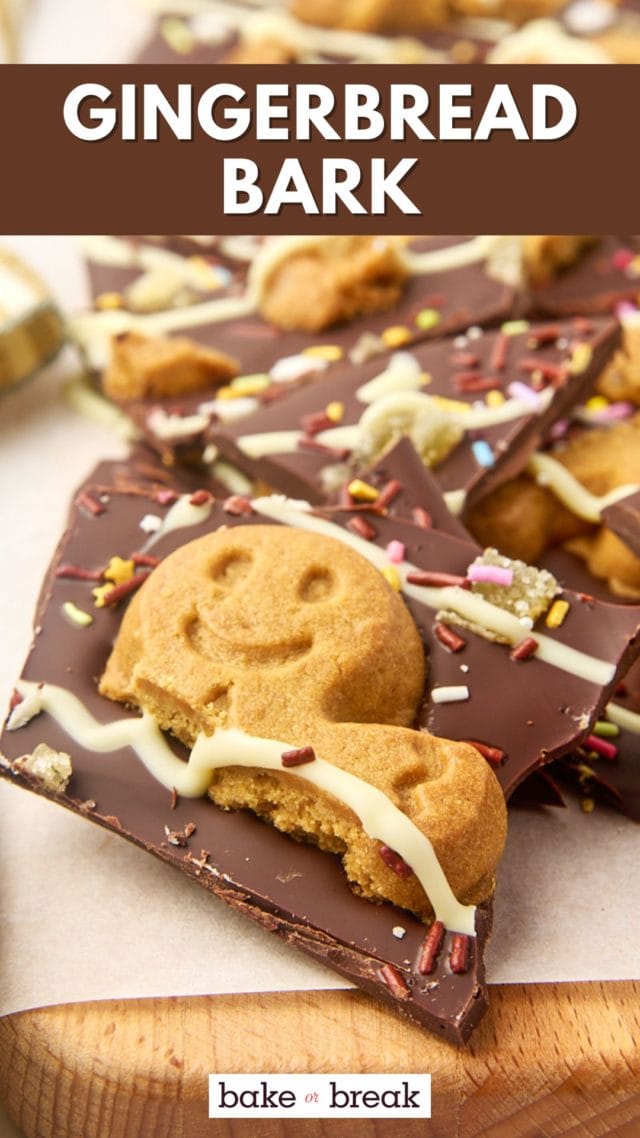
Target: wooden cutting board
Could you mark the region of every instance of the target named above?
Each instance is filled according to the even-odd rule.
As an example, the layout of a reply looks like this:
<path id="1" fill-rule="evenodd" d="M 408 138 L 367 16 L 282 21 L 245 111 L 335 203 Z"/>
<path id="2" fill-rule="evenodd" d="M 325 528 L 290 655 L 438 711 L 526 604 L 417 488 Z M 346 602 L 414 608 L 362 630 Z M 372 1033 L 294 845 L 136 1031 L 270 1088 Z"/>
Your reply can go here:
<path id="1" fill-rule="evenodd" d="M 491 1009 L 464 1053 L 402 1021 L 360 993 L 345 991 L 107 1002 L 62 1006 L 0 1019 L 0 1095 L 26 1138 L 281 1138 L 349 1137 L 428 1138 L 600 1138 L 637 1138 L 640 1133 L 640 982 L 506 986 L 492 989 Z M 433 1077 L 432 1123 L 404 1121 L 210 1121 L 207 1116 L 207 1074 L 215 1072 L 431 1072 Z"/>

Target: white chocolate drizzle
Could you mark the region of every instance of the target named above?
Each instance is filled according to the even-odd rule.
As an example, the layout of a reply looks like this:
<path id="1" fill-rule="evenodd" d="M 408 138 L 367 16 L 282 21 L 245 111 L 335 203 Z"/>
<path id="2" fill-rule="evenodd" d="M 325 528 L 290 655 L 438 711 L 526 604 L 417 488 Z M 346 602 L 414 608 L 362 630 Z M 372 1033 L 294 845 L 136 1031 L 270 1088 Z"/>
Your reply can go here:
<path id="1" fill-rule="evenodd" d="M 144 553 L 168 534 L 183 528 L 197 526 L 209 519 L 213 505 L 213 499 L 197 506 L 190 501 L 190 495 L 186 494 L 180 496 L 173 504 L 168 511 L 159 527 L 144 544 L 143 551 Z"/>
<path id="2" fill-rule="evenodd" d="M 237 728 L 219 729 L 211 736 L 199 735 L 186 763 L 177 757 L 168 745 L 154 718 L 145 712 L 140 718 L 128 718 L 100 725 L 75 695 L 63 688 L 49 684 L 38 685 L 20 680 L 18 690 L 25 698 L 37 690 L 40 709 L 46 712 L 82 747 L 100 753 L 107 753 L 128 746 L 133 749 L 152 775 L 168 789 L 174 788 L 183 797 L 202 797 L 209 788 L 214 771 L 227 767 L 242 767 L 283 772 L 282 753 L 291 749 L 291 744 L 252 736 Z M 475 906 L 461 904 L 453 893 L 430 840 L 383 792 L 369 783 L 317 756 L 313 762 L 286 771 L 342 802 L 355 814 L 368 836 L 389 846 L 411 867 L 429 899 L 439 920 L 451 931 L 475 935 Z"/>
<path id="3" fill-rule="evenodd" d="M 497 634 L 513 646 L 520 644 L 530 633 L 516 616 L 486 601 L 479 595 L 456 586 L 440 588 L 412 584 L 407 579 L 409 575 L 422 572 L 420 568 L 405 560 L 394 566 L 398 573 L 401 588 L 405 595 L 437 611 L 444 610 L 455 612 L 475 625 Z M 252 500 L 252 505 L 256 512 L 290 526 L 336 538 L 360 554 L 381 571 L 388 566 L 388 559 L 384 550 L 354 533 L 298 507 L 283 496 L 273 495 Z M 536 631 L 535 636 L 538 645 L 535 655 L 542 661 L 594 684 L 605 685 L 611 682 L 615 675 L 615 666 Z"/>
<path id="4" fill-rule="evenodd" d="M 629 484 L 618 487 L 604 495 L 597 496 L 588 491 L 573 475 L 566 467 L 548 454 L 534 454 L 529 461 L 527 469 L 534 477 L 538 484 L 551 490 L 558 500 L 577 516 L 590 522 L 596 523 L 602 520 L 602 513 L 609 506 L 640 490 L 640 484 Z"/>

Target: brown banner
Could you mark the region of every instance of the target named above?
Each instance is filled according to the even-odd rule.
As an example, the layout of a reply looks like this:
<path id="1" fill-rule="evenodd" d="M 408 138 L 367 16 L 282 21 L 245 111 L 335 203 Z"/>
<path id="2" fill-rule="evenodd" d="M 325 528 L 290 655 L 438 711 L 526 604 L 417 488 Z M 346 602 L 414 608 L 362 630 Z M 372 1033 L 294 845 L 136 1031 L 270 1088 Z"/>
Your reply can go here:
<path id="1" fill-rule="evenodd" d="M 640 69 L 634 66 L 528 67 L 379 67 L 175 66 L 7 66 L 0 68 L 1 226 L 5 233 L 143 232 L 148 233 L 431 232 L 580 232 L 637 231 L 640 214 L 630 131 L 640 99 Z M 550 138 L 558 121 L 565 137 Z M 248 202 L 252 212 L 231 212 Z"/>

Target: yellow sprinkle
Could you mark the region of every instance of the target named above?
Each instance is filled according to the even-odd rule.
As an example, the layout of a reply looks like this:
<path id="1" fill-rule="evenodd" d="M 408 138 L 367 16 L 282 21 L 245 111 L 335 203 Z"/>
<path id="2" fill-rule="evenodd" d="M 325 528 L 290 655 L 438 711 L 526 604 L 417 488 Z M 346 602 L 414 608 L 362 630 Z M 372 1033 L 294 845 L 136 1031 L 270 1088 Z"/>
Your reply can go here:
<path id="1" fill-rule="evenodd" d="M 399 347 L 407 343 L 411 340 L 411 331 L 405 326 L 398 325 L 386 328 L 382 333 L 381 337 L 385 345 L 392 348 Z"/>
<path id="2" fill-rule="evenodd" d="M 591 798 L 584 798 L 580 800 L 581 809 L 585 813 L 589 813 L 593 812 L 595 807 L 595 801 Z"/>
<path id="3" fill-rule="evenodd" d="M 230 386 L 223 386 L 218 389 L 215 394 L 217 399 L 223 399 L 221 400 L 239 398 L 239 394 L 237 390 Z"/>
<path id="4" fill-rule="evenodd" d="M 401 588 L 401 582 L 399 574 L 394 565 L 387 565 L 380 571 L 388 583 L 395 591 L 400 592 Z"/>
<path id="5" fill-rule="evenodd" d="M 588 411 L 593 412 L 598 412 L 606 409 L 609 405 L 609 400 L 603 396 L 599 395 L 597 396 L 593 396 L 587 400 L 585 406 Z"/>
<path id="6" fill-rule="evenodd" d="M 332 423 L 340 423 L 344 416 L 345 409 L 344 404 L 338 401 L 333 401 L 328 404 L 325 409 L 325 413 Z"/>
<path id="7" fill-rule="evenodd" d="M 111 559 L 103 575 L 106 580 L 112 582 L 114 585 L 123 583 L 131 579 L 135 573 L 135 564 L 133 560 L 125 560 L 115 555 Z"/>
<path id="8" fill-rule="evenodd" d="M 62 607 L 65 614 L 73 623 L 81 627 L 86 627 L 92 624 L 93 618 L 90 614 L 80 609 L 72 602 L 65 602 Z"/>
<path id="9" fill-rule="evenodd" d="M 432 397 L 435 405 L 442 410 L 456 413 L 461 412 L 466 414 L 469 410 L 469 405 L 461 401 L 452 400 L 442 396 L 435 395 Z"/>
<path id="10" fill-rule="evenodd" d="M 343 357 L 344 353 L 343 349 L 337 345 L 326 345 L 321 344 L 309 346 L 301 353 L 306 356 L 331 362 L 339 360 Z"/>
<path id="11" fill-rule="evenodd" d="M 566 600 L 556 600 L 552 605 L 545 619 L 546 626 L 553 629 L 558 628 L 562 625 L 569 611 L 570 605 Z"/>
<path id="12" fill-rule="evenodd" d="M 375 502 L 379 496 L 378 490 L 374 487 L 360 479 L 355 479 L 349 483 L 348 490 L 352 498 L 360 501 L 371 502 Z"/>
<path id="13" fill-rule="evenodd" d="M 426 372 L 421 374 L 420 381 L 422 386 L 427 386 L 431 384 L 433 380 L 432 374 Z"/>
<path id="14" fill-rule="evenodd" d="M 267 388 L 270 384 L 269 377 L 265 374 L 254 374 L 235 378 L 230 384 L 230 388 L 233 392 L 233 397 L 245 397 L 255 395 Z"/>
<path id="15" fill-rule="evenodd" d="M 123 297 L 119 292 L 115 291 L 101 293 L 97 296 L 95 302 L 97 308 L 101 310 L 114 310 L 123 307 Z"/>
<path id="16" fill-rule="evenodd" d="M 529 329 L 529 322 L 525 320 L 514 320 L 512 321 L 507 321 L 501 325 L 501 331 L 509 336 L 521 334 Z"/>
<path id="17" fill-rule="evenodd" d="M 583 373 L 587 368 L 591 361 L 593 353 L 591 348 L 587 343 L 577 344 L 572 351 L 570 368 L 571 374 L 575 375 Z"/>
<path id="18" fill-rule="evenodd" d="M 185 55 L 189 53 L 194 49 L 196 41 L 191 31 L 185 21 L 178 18 L 172 17 L 164 19 L 161 23 L 160 28 L 161 34 L 168 46 L 176 53 Z"/>
<path id="19" fill-rule="evenodd" d="M 114 586 L 112 583 L 108 583 L 97 587 L 92 590 L 92 594 L 95 600 L 96 607 L 100 608 L 105 607 L 105 597 L 113 590 Z"/>
<path id="20" fill-rule="evenodd" d="M 505 402 L 503 393 L 498 390 L 492 390 L 487 393 L 485 397 L 486 406 L 494 408 L 500 406 Z"/>

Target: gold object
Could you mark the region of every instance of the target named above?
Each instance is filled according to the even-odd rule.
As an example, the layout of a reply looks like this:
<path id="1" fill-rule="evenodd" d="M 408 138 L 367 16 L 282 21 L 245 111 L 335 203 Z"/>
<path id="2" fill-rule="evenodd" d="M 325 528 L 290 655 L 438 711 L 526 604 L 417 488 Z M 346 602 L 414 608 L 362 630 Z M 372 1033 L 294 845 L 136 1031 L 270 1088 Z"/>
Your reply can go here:
<path id="1" fill-rule="evenodd" d="M 0 249 L 0 392 L 32 374 L 56 354 L 64 342 L 65 332 L 63 319 L 41 279 L 13 253 Z"/>

